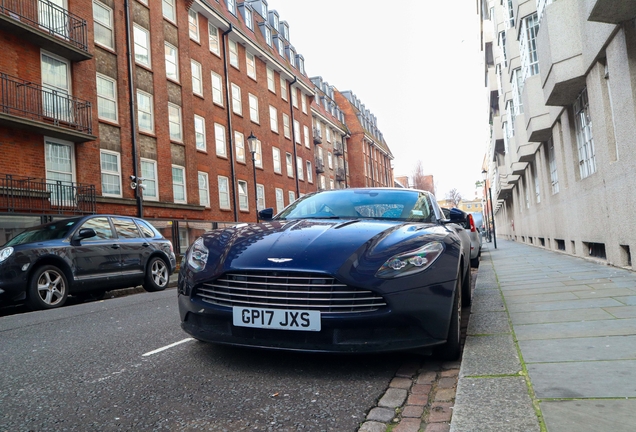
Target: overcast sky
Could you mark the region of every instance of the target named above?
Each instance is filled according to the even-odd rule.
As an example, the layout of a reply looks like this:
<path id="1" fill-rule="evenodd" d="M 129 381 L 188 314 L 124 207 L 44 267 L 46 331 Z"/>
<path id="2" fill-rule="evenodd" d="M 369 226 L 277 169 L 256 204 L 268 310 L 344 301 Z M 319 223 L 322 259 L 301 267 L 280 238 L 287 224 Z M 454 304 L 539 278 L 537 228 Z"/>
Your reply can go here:
<path id="1" fill-rule="evenodd" d="M 475 0 L 405 0 L 398 2 L 382 2 L 378 0 L 268 0 L 269 10 L 276 10 L 289 25 L 291 43 L 305 59 L 305 67 L 309 77 L 320 76 L 340 91 L 351 90 L 378 119 L 378 126 L 394 156 L 394 175 L 411 175 L 417 161 L 421 160 L 426 174 L 434 175 L 437 198 L 443 198 L 450 189 L 457 188 L 465 199 L 473 199 L 475 192 L 475 181 L 481 180 L 481 167 L 485 151 L 488 130 L 483 65 L 480 59 L 479 24 Z"/>

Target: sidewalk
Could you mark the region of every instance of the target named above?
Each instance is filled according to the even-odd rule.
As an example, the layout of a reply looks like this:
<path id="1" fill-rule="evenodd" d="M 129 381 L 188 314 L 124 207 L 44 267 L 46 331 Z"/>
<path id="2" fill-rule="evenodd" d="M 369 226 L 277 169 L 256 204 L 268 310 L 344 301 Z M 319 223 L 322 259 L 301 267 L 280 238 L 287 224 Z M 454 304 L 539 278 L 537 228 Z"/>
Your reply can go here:
<path id="1" fill-rule="evenodd" d="M 601 431 L 624 432 L 636 430 L 636 273 L 532 246 L 498 239 L 496 250 L 493 243 L 484 244 L 461 366 L 450 431 L 500 431 L 597 432 Z"/>

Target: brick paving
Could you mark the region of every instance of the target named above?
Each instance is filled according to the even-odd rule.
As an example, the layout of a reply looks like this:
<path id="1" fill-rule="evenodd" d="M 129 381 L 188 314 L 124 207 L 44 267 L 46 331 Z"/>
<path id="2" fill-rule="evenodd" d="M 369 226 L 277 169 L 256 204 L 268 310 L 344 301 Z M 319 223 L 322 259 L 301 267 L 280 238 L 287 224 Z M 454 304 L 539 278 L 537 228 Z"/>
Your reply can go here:
<path id="1" fill-rule="evenodd" d="M 441 362 L 428 357 L 423 357 L 419 363 L 411 362 L 402 366 L 391 381 L 385 393 L 380 399 L 377 407 L 372 408 L 357 432 L 384 432 L 388 430 L 392 432 L 449 432 L 461 361 Z M 462 310 L 462 350 L 470 313 L 470 308 L 465 306 Z M 477 272 L 476 268 L 472 273 L 472 282 L 474 287 Z"/>

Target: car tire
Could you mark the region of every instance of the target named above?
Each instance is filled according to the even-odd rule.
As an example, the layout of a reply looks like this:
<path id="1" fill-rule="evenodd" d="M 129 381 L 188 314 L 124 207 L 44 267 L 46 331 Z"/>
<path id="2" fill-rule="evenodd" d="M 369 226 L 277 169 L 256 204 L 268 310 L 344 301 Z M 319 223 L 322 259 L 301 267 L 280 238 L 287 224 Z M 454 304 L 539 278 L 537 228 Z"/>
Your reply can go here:
<path id="1" fill-rule="evenodd" d="M 47 265 L 36 268 L 29 282 L 27 300 L 27 305 L 33 310 L 58 308 L 64 305 L 68 297 L 69 285 L 64 272 L 57 267 L 52 265 Z"/>
<path id="2" fill-rule="evenodd" d="M 461 334 L 462 294 L 462 285 L 458 274 L 457 284 L 453 304 L 453 309 L 451 315 L 449 329 L 446 343 L 438 348 L 435 353 L 436 357 L 442 360 L 450 361 L 457 360 L 460 355 Z"/>
<path id="3" fill-rule="evenodd" d="M 469 307 L 472 303 L 472 286 L 471 281 L 472 275 L 469 267 L 468 272 L 465 276 L 462 281 L 462 307 Z M 472 259 L 471 261 L 471 267 L 472 265 Z"/>
<path id="4" fill-rule="evenodd" d="M 477 258 L 471 258 L 470 263 L 472 268 L 478 268 L 480 262 L 479 257 L 475 257 Z"/>
<path id="5" fill-rule="evenodd" d="M 145 279 L 143 287 L 147 292 L 155 292 L 164 290 L 168 285 L 170 273 L 166 263 L 160 258 L 155 256 L 150 259 L 147 265 Z"/>

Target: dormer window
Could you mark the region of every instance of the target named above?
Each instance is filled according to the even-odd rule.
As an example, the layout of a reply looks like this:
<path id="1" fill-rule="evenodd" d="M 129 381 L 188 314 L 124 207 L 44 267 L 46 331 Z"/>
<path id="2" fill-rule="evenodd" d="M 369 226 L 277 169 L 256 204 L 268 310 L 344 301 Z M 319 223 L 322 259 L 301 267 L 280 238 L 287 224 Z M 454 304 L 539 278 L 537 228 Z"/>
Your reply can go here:
<path id="1" fill-rule="evenodd" d="M 228 11 L 234 15 L 236 15 L 236 0 L 226 0 Z"/>
<path id="2" fill-rule="evenodd" d="M 282 38 L 281 35 L 277 35 L 273 36 L 276 48 L 277 48 L 278 52 L 281 57 L 284 57 L 285 54 L 284 49 L 284 43 Z"/>
<path id="3" fill-rule="evenodd" d="M 250 6 L 251 4 L 253 10 L 259 14 L 263 19 L 267 20 L 268 18 L 268 5 L 266 0 L 250 0 Z"/>
<path id="4" fill-rule="evenodd" d="M 305 75 L 304 62 L 304 58 L 302 55 L 298 54 L 297 56 L 296 54 L 296 63 L 297 61 L 298 68 L 301 73 L 301 74 Z"/>
<path id="5" fill-rule="evenodd" d="M 279 16 L 277 12 L 275 11 L 270 11 L 269 14 L 269 23 L 274 29 L 278 30 L 279 28 Z"/>
<path id="6" fill-rule="evenodd" d="M 248 3 L 244 2 L 240 4 L 239 3 L 239 8 L 244 19 L 246 25 L 249 29 L 253 31 L 254 29 L 253 11 L 252 11 L 251 7 Z"/>
<path id="7" fill-rule="evenodd" d="M 287 56 L 292 67 L 296 68 L 296 55 L 295 50 L 290 46 L 286 46 Z"/>
<path id="8" fill-rule="evenodd" d="M 287 41 L 290 41 L 289 32 L 289 26 L 287 22 L 285 21 L 281 21 L 278 28 L 277 27 L 278 30 L 283 36 Z"/>
<path id="9" fill-rule="evenodd" d="M 258 24 L 268 46 L 272 47 L 272 32 L 271 28 L 268 23 L 264 22 L 263 22 L 258 23 Z"/>

